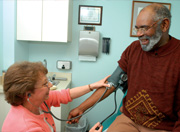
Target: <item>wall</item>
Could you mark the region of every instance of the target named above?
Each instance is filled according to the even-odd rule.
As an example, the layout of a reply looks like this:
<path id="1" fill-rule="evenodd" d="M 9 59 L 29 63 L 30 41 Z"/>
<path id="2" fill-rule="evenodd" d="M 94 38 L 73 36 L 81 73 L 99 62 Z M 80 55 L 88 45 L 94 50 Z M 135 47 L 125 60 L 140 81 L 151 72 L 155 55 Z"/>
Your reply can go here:
<path id="1" fill-rule="evenodd" d="M 22 61 L 28 61 L 29 59 L 29 47 L 28 43 L 30 42 L 24 41 L 17 41 L 16 38 L 17 34 L 16 31 L 16 27 L 17 23 L 15 22 L 17 22 L 16 13 L 17 5 L 17 1 L 15 0 L 14 7 L 15 8 L 14 15 L 15 15 L 14 22 L 14 44 L 15 52 L 14 54 L 15 62 Z"/>
<path id="2" fill-rule="evenodd" d="M 54 72 L 72 72 L 72 87 L 74 87 L 89 84 L 99 80 L 112 73 L 117 66 L 117 62 L 125 48 L 133 41 L 137 39 L 129 36 L 130 32 L 131 13 L 132 5 L 132 0 L 80 0 L 73 0 L 73 21 L 72 42 L 68 43 L 61 43 L 39 42 L 34 42 L 16 41 L 16 3 L 12 0 L 11 1 L 13 3 L 8 3 L 9 1 L 3 6 L 3 21 L 4 25 L 3 36 L 4 53 L 3 55 L 4 63 L 4 67 L 6 68 L 15 61 L 27 60 L 32 61 L 42 61 L 47 58 L 48 65 L 47 66 L 49 71 Z M 83 25 L 78 25 L 78 10 L 79 5 L 94 5 L 103 6 L 102 26 L 95 26 L 97 32 L 98 30 L 101 34 L 101 37 L 111 37 L 111 47 L 109 56 L 105 54 L 101 53 L 102 45 L 100 42 L 99 56 L 96 62 L 80 62 L 78 59 L 78 51 L 79 31 L 83 29 Z M 91 111 L 86 115 L 88 118 L 90 126 L 94 125 L 97 121 L 101 121 L 114 110 L 113 98 L 113 94 L 105 100 L 100 103 Z M 152 1 L 172 3 L 171 9 L 172 15 L 172 23 L 170 31 L 170 34 L 179 39 L 180 39 L 179 33 L 180 27 L 179 28 L 180 18 L 178 12 L 180 11 L 179 7 L 180 1 L 176 0 L 148 0 Z M 56 69 L 56 60 L 68 60 L 72 61 L 72 69 L 66 71 Z M 71 109 L 77 106 L 92 94 L 92 92 L 82 97 L 74 100 L 71 104 Z M 121 101 L 122 93 L 118 90 L 118 104 Z"/>
<path id="3" fill-rule="evenodd" d="M 178 12 L 180 9 L 178 4 L 180 4 L 180 1 L 178 0 L 171 0 L 171 8 L 172 20 L 170 30 L 170 34 L 175 37 L 179 39 L 180 39 L 179 30 L 180 30 L 180 26 L 178 26 L 178 24 L 180 21 L 179 13 Z M 167 4 L 169 1 L 167 0 Z"/>
<path id="4" fill-rule="evenodd" d="M 3 14 L 2 15 L 3 27 L 2 34 L 3 32 L 2 38 L 0 41 L 2 41 L 2 45 L 3 49 L 2 55 L 3 69 L 0 69 L 1 70 L 7 70 L 8 67 L 15 62 L 19 61 L 28 60 L 29 58 L 29 46 L 27 43 L 29 42 L 17 41 L 16 38 L 16 0 L 5 0 L 1 1 L 2 4 L 0 5 L 4 5 L 0 8 L 1 9 Z M 1 25 L 2 27 L 2 24 Z"/>
<path id="5" fill-rule="evenodd" d="M 3 5 L 1 0 L 0 3 L 0 75 L 2 75 L 3 63 L 3 36 L 2 38 L 3 34 L 3 7 L 2 9 Z"/>
<path id="6" fill-rule="evenodd" d="M 15 40 L 14 35 L 14 26 L 15 18 L 14 20 L 15 14 L 14 1 L 9 1 L 3 0 L 3 68 L 5 69 L 11 65 L 13 62 L 14 64 L 14 38 Z"/>

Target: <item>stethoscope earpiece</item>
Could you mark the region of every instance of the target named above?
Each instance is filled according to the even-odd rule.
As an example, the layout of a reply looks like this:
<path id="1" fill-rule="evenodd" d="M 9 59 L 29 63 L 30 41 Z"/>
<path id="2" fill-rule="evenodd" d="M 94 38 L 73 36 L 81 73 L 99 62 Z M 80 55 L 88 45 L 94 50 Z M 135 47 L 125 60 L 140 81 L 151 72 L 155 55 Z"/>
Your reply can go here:
<path id="1" fill-rule="evenodd" d="M 28 93 L 28 98 L 31 97 L 31 93 Z"/>

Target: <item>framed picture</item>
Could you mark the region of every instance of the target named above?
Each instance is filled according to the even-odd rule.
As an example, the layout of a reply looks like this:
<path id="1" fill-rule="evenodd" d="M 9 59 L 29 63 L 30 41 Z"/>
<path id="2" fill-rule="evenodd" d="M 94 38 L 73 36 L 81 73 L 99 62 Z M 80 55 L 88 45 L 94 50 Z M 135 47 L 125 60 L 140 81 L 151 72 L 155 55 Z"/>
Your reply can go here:
<path id="1" fill-rule="evenodd" d="M 101 25 L 102 23 L 102 11 L 103 7 L 101 6 L 91 6 L 83 5 L 79 5 L 79 11 L 78 24 L 87 25 Z"/>
<path id="2" fill-rule="evenodd" d="M 134 28 L 135 28 L 136 20 L 138 15 L 141 10 L 142 9 L 148 5 L 152 4 L 153 3 L 157 3 L 159 2 L 151 2 L 137 1 L 133 1 L 132 8 L 131 24 L 130 35 L 132 37 L 137 37 L 136 32 Z M 164 5 L 170 10 L 171 8 L 171 4 L 169 3 L 159 3 Z"/>

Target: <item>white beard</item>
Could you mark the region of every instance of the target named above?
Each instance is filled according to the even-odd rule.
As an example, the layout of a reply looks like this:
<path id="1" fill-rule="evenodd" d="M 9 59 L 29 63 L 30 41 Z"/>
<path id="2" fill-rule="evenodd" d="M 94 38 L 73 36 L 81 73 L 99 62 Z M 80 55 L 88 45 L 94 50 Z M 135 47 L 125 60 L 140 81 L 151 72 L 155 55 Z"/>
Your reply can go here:
<path id="1" fill-rule="evenodd" d="M 157 28 L 156 31 L 156 33 L 152 36 L 151 37 L 147 36 L 139 37 L 139 42 L 140 40 L 141 47 L 143 51 L 148 51 L 152 50 L 155 45 L 159 42 L 162 36 L 162 32 L 160 28 Z M 149 41 L 150 42 L 146 45 L 143 45 L 141 41 L 141 39 L 148 39 Z"/>

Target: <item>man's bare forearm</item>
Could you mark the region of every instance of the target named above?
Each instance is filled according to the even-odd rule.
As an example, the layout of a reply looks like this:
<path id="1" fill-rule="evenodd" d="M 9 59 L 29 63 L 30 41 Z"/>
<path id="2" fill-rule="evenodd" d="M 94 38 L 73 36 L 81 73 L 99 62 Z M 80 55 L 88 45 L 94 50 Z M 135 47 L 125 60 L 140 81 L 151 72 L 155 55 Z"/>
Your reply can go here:
<path id="1" fill-rule="evenodd" d="M 81 104 L 77 107 L 83 111 L 83 112 L 87 110 L 89 108 L 93 106 L 103 94 L 104 93 L 106 88 L 104 87 L 97 89 L 92 95 Z M 112 88 L 107 90 L 107 91 L 101 100 L 105 99 L 105 98 L 111 94 L 114 90 L 115 89 L 113 86 Z"/>

